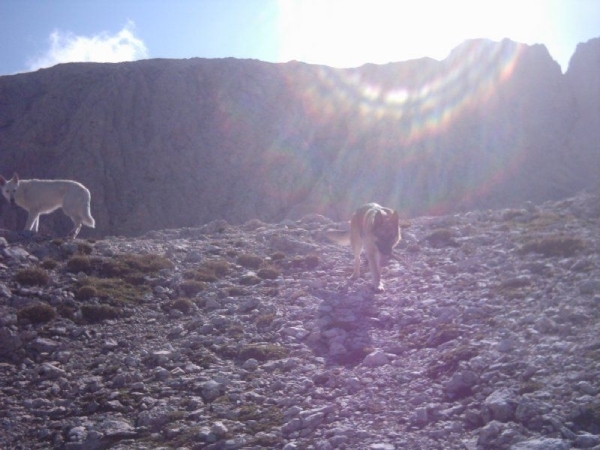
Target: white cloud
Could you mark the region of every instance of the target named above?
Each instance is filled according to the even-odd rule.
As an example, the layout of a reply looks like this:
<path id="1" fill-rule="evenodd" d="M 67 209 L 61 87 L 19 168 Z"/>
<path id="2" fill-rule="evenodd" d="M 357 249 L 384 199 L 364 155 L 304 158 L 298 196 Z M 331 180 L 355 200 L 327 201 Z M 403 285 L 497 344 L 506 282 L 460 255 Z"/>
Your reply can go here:
<path id="1" fill-rule="evenodd" d="M 70 32 L 56 30 L 49 36 L 50 48 L 42 55 L 29 62 L 29 69 L 33 71 L 38 69 L 52 66 L 60 63 L 75 62 L 117 62 L 143 59 L 148 57 L 148 51 L 143 41 L 135 36 L 134 32 L 135 24 L 131 20 L 116 34 L 111 34 L 104 32 L 91 37 L 78 36 Z"/>

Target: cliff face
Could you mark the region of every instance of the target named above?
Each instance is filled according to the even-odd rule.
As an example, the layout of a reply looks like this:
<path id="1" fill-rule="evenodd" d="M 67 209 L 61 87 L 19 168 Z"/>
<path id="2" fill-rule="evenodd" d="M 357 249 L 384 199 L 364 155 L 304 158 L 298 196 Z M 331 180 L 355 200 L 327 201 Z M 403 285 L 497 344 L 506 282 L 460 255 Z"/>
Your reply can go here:
<path id="1" fill-rule="evenodd" d="M 569 91 L 574 98 L 575 104 L 572 114 L 575 118 L 573 128 L 568 137 L 568 146 L 577 162 L 581 179 L 587 181 L 597 182 L 600 165 L 600 38 L 590 40 L 586 43 L 578 45 L 575 53 L 570 61 L 569 68 L 565 76 Z"/>
<path id="2" fill-rule="evenodd" d="M 92 211 L 97 223 L 96 230 L 86 230 L 82 236 L 115 234 L 136 235 L 151 229 L 192 226 L 223 218 L 234 224 L 256 217 L 269 222 L 317 211 L 342 220 L 361 202 L 376 201 L 401 209 L 405 215 L 451 212 L 468 208 L 501 207 L 528 200 L 537 202 L 569 195 L 593 181 L 600 165 L 597 147 L 600 119 L 598 69 L 599 39 L 580 45 L 565 76 L 543 46 L 527 46 L 509 42 L 468 41 L 454 50 L 448 58 L 439 62 L 428 59 L 343 70 L 297 63 L 273 64 L 250 60 L 153 60 L 116 64 L 66 64 L 32 73 L 0 77 L 0 173 L 9 177 L 15 170 L 24 178 L 71 178 L 82 182 L 92 191 Z M 1 201 L 0 228 L 23 227 L 24 213 Z M 67 231 L 71 222 L 59 212 L 42 218 L 41 229 Z"/>

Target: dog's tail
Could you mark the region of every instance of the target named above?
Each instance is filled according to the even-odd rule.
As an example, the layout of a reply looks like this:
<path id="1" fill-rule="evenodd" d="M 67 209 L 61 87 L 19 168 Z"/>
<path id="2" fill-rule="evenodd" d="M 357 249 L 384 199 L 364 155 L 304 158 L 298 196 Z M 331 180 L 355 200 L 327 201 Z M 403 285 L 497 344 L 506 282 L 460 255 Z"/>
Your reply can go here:
<path id="1" fill-rule="evenodd" d="M 91 228 L 95 228 L 95 221 L 91 214 L 90 206 L 88 205 L 86 210 L 85 215 L 82 220 L 82 223 L 87 226 Z"/>
<path id="2" fill-rule="evenodd" d="M 350 232 L 348 231 L 333 230 L 325 231 L 325 236 L 331 241 L 339 245 L 350 245 Z"/>

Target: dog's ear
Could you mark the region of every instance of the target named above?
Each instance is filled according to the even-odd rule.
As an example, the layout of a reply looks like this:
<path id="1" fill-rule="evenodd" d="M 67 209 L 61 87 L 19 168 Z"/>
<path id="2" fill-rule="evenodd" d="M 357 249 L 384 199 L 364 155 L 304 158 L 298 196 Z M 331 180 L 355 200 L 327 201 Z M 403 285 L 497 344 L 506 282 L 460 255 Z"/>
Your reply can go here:
<path id="1" fill-rule="evenodd" d="M 0 175 L 0 186 L 4 186 L 7 182 L 5 178 L 4 177 Z"/>
<path id="2" fill-rule="evenodd" d="M 15 172 L 13 176 L 12 181 L 16 183 L 19 181 L 19 177 L 17 173 Z"/>

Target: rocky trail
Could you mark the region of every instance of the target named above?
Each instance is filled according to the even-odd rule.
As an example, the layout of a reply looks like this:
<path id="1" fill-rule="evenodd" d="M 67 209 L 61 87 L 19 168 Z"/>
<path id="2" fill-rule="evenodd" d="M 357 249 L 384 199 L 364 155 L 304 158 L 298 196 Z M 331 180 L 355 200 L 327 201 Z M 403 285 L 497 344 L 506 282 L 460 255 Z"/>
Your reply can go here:
<path id="1" fill-rule="evenodd" d="M 396 251 L 398 258 L 384 271 L 385 293 L 373 294 L 369 278 L 350 282 L 351 250 L 326 242 L 322 231 L 341 225 L 317 214 L 272 225 L 253 220 L 236 227 L 219 220 L 198 228 L 152 231 L 139 238 L 110 237 L 75 241 L 4 231 L 0 247 L 0 447 L 8 449 L 374 449 L 540 449 L 600 448 L 600 200 L 597 194 L 586 191 L 573 198 L 536 206 L 413 219 Z"/>

